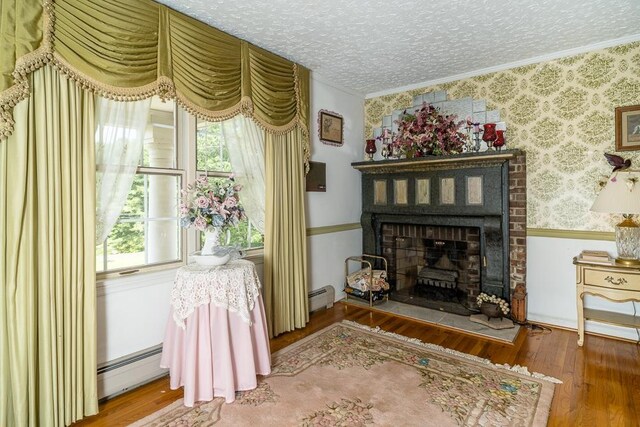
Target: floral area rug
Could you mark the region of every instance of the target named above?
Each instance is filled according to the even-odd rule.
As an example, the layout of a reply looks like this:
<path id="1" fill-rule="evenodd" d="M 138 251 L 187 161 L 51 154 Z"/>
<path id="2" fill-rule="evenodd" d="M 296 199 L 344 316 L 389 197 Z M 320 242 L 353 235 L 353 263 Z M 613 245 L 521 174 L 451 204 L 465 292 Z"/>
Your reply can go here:
<path id="1" fill-rule="evenodd" d="M 495 365 L 489 361 L 395 334 L 345 321 L 324 329 L 272 355 L 273 374 L 260 379 L 258 389 L 238 393 L 235 403 L 226 404 L 222 398 L 197 404 L 192 408 L 183 407 L 181 399 L 133 425 L 137 426 L 363 426 L 367 425 L 402 426 L 545 426 L 553 396 L 555 379 L 527 372 L 526 368 Z"/>

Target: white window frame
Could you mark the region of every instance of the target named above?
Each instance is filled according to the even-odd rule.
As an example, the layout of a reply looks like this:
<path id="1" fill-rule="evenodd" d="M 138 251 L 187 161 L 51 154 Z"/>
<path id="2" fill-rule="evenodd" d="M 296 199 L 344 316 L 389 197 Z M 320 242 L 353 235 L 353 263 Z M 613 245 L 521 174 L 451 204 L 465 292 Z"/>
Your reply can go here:
<path id="1" fill-rule="evenodd" d="M 176 150 L 175 168 L 166 168 L 143 166 L 137 166 L 136 174 L 176 176 L 180 178 L 181 189 L 185 189 L 187 184 L 187 174 L 184 165 L 186 159 L 185 157 L 184 142 L 179 138 L 180 134 L 181 124 L 179 119 L 184 113 L 176 102 L 173 117 L 173 137 L 176 142 L 175 146 Z M 170 261 L 122 268 L 97 272 L 96 276 L 97 280 L 107 279 L 150 272 L 177 268 L 186 264 L 188 252 L 187 244 L 187 234 L 185 228 L 180 228 L 180 244 L 179 259 Z M 105 246 L 105 257 L 107 255 Z"/>
<path id="2" fill-rule="evenodd" d="M 191 182 L 206 173 L 207 176 L 213 178 L 218 177 L 227 178 L 233 174 L 233 171 L 229 172 L 215 171 L 207 171 L 197 170 L 197 118 L 193 115 L 183 112 L 184 116 L 183 120 L 187 122 L 181 127 L 189 132 L 187 136 L 191 142 L 187 144 L 186 148 L 188 157 L 188 165 L 187 170 Z M 243 249 L 247 258 L 253 260 L 263 257 L 263 247 Z M 202 249 L 201 248 L 199 236 L 201 233 L 194 229 L 189 229 L 189 234 L 193 235 L 192 245 L 188 247 L 193 248 L 189 253 Z"/>
<path id="3" fill-rule="evenodd" d="M 192 182 L 205 171 L 197 171 L 196 162 L 197 118 L 186 111 L 176 104 L 174 115 L 174 138 L 176 142 L 176 169 L 145 167 L 138 167 L 136 173 L 160 174 L 165 175 L 180 176 L 182 189 L 186 190 L 187 185 Z M 97 273 L 97 279 L 101 280 L 177 268 L 186 265 L 188 258 L 188 254 L 200 249 L 198 230 L 181 228 L 181 257 L 180 261 L 175 261 L 137 266 L 115 270 L 108 270 Z M 261 263 L 263 256 L 263 247 L 246 249 L 246 258 Z M 208 171 L 206 176 L 217 177 L 229 177 L 233 172 L 214 172 Z"/>

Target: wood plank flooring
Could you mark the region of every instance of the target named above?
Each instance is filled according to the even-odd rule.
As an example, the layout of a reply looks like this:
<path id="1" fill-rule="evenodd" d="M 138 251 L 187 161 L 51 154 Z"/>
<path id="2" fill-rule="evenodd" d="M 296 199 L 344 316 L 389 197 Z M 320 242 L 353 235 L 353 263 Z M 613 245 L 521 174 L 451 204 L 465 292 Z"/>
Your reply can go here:
<path id="1" fill-rule="evenodd" d="M 333 308 L 312 314 L 307 328 L 281 335 L 271 341 L 271 349 L 275 352 L 298 340 L 335 322 L 347 319 L 373 327 L 378 326 L 385 330 L 489 359 L 495 363 L 526 366 L 531 371 L 543 373 L 560 379 L 564 382 L 556 387 L 548 426 L 583 426 L 587 427 L 624 426 L 640 426 L 640 346 L 633 343 L 587 335 L 583 347 L 577 347 L 577 332 L 558 329 L 523 329 L 513 345 L 500 343 L 379 312 L 374 312 L 364 308 L 338 303 Z M 124 426 L 144 417 L 182 397 L 182 390 L 170 390 L 168 378 L 163 378 L 110 400 L 100 405 L 100 413 L 74 425 L 81 426 Z"/>

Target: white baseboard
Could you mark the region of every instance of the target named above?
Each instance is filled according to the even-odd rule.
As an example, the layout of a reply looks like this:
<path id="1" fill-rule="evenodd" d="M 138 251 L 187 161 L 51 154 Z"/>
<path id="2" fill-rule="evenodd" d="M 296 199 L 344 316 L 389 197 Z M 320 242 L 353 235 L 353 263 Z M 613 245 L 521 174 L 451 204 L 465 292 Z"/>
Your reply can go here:
<path id="1" fill-rule="evenodd" d="M 115 396 L 129 390 L 154 380 L 167 374 L 169 369 L 160 368 L 162 344 L 106 363 L 98 367 L 98 398 L 102 399 Z"/>
<path id="2" fill-rule="evenodd" d="M 621 338 L 633 341 L 638 341 L 640 338 L 636 329 L 613 325 L 587 320 L 585 323 L 585 331 L 607 336 L 614 338 Z M 546 324 L 546 325 L 557 326 L 567 329 L 577 330 L 577 324 L 575 319 L 570 319 L 543 315 L 532 313 L 528 313 L 527 320 L 534 323 L 539 322 Z"/>

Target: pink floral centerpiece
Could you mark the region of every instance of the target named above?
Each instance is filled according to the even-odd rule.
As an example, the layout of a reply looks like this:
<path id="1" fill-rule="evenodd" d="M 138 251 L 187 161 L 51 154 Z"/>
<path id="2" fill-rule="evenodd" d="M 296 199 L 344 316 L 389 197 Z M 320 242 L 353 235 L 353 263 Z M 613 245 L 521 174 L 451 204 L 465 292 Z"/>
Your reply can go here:
<path id="1" fill-rule="evenodd" d="M 186 190 L 182 190 L 182 203 L 180 204 L 181 226 L 185 228 L 193 227 L 198 230 L 206 233 L 205 244 L 200 255 L 208 255 L 213 253 L 221 233 L 232 227 L 237 226 L 240 221 L 246 217 L 244 210 L 239 204 L 238 193 L 242 187 L 235 183 L 232 176 L 227 179 L 221 178 L 210 178 L 203 176 L 197 179 L 194 183 L 187 186 Z"/>
<path id="2" fill-rule="evenodd" d="M 395 150 L 409 157 L 417 157 L 427 155 L 441 155 L 462 153 L 466 139 L 466 135 L 458 130 L 464 121 L 456 121 L 457 115 L 443 115 L 437 108 L 430 104 L 423 103 L 422 107 L 413 114 L 407 113 L 406 110 L 396 122 L 399 130 L 393 139 L 392 145 Z"/>

